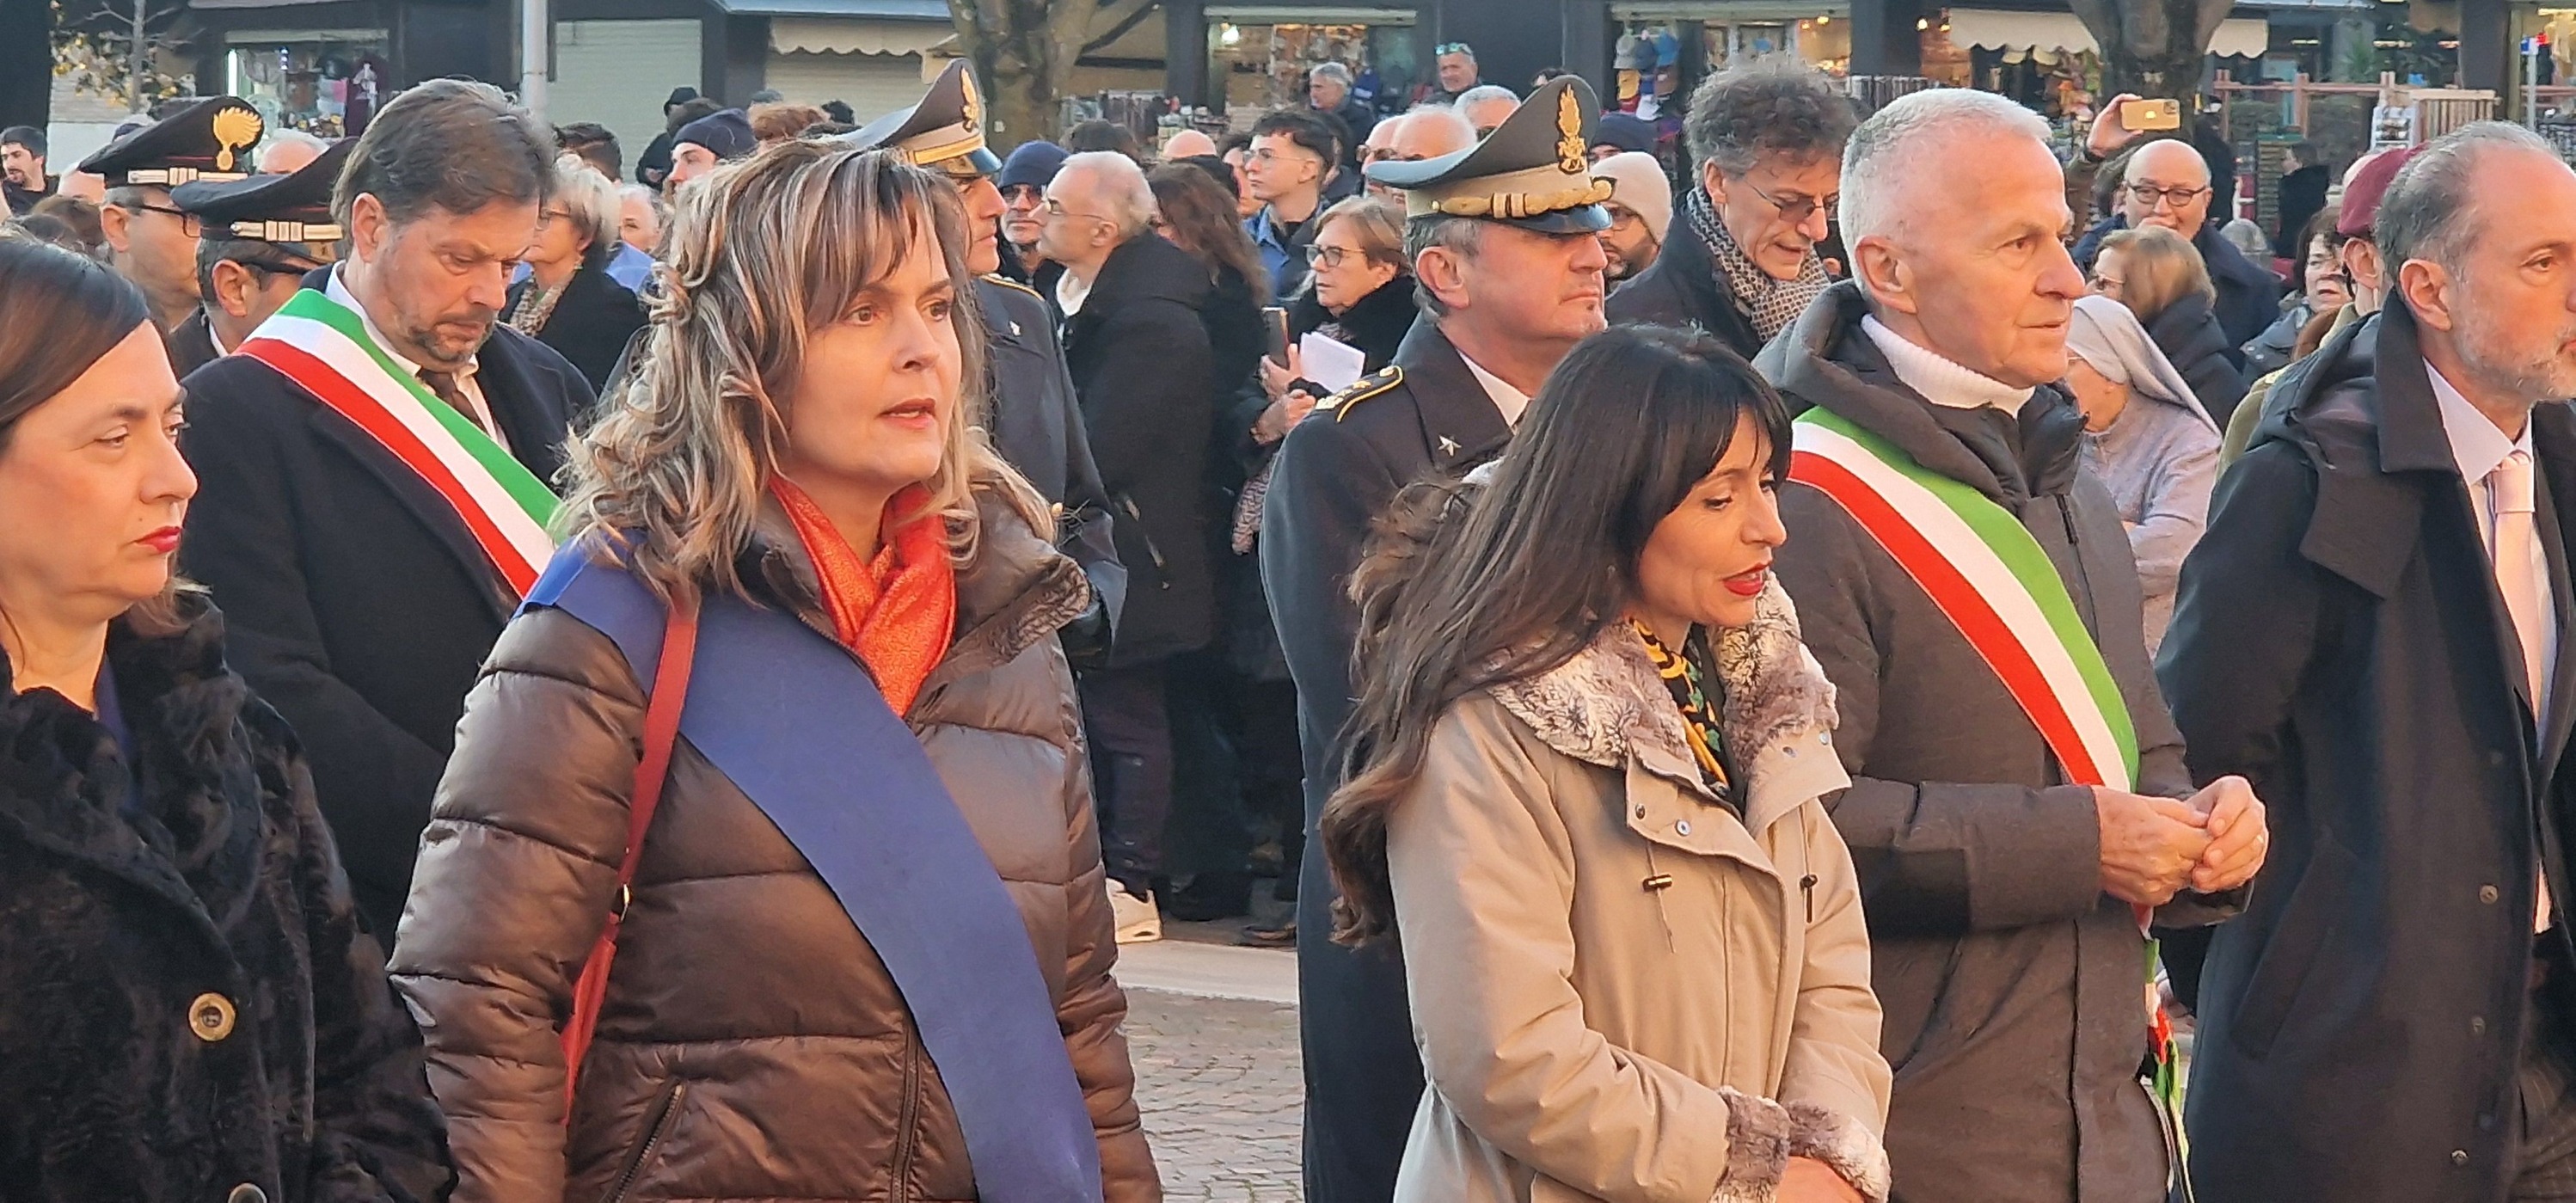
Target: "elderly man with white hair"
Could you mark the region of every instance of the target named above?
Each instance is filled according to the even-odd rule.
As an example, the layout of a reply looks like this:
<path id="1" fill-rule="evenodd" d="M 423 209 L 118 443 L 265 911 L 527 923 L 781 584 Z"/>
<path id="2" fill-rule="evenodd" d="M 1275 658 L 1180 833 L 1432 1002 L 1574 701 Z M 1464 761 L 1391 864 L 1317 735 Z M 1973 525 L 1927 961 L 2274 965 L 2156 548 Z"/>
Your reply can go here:
<path id="1" fill-rule="evenodd" d="M 1158 938 L 1161 924 L 1149 890 L 1161 867 L 1161 835 L 1174 792 L 1171 728 L 1164 702 L 1166 667 L 1174 656 L 1204 646 L 1215 633 L 1216 611 L 1203 475 L 1217 395 L 1213 354 L 1198 312 L 1214 286 L 1200 261 L 1154 232 L 1155 197 L 1140 167 L 1115 151 L 1070 155 L 1047 186 L 1039 251 L 1064 269 L 1053 296 L 1065 316 L 1062 344 L 1102 484 L 1115 507 L 1114 545 L 1132 575 L 1107 666 L 1083 673 L 1079 685 L 1093 763 L 1111 897 L 1122 942 Z"/>
<path id="2" fill-rule="evenodd" d="M 2085 418 L 2057 383 L 2068 371 L 2068 328 L 2085 285 L 2060 240 L 2071 219 L 2045 123 L 2005 98 L 1960 88 L 1907 95 L 1860 125 L 1843 154 L 1841 215 L 1856 278 L 1829 288 L 1755 363 L 1801 413 L 1792 474 L 1778 501 L 1790 537 L 1775 567 L 1801 614 L 1805 641 L 1839 691 L 1836 747 L 1854 782 L 1832 811 L 1861 875 L 1873 936 L 1873 985 L 1886 1010 L 1881 1046 L 1897 1075 L 1885 1144 L 1905 1203 L 2157 1203 L 2172 1171 L 2169 1046 L 2148 1006 L 2148 924 L 2204 924 L 2227 914 L 2269 846 L 2263 810 L 2241 778 L 2195 793 L 2144 649 L 2139 578 L 2118 510 L 2080 454 Z M 2155 1064 L 2160 1079 L 2142 1088 L 2141 1064 Z"/>

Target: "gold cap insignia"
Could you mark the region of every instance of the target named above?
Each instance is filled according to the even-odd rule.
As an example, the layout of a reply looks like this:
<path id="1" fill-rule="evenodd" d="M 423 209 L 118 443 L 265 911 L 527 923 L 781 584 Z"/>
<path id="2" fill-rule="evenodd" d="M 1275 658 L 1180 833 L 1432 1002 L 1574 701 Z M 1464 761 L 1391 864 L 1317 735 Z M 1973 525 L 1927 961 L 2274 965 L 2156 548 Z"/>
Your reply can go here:
<path id="1" fill-rule="evenodd" d="M 1559 92 L 1557 120 L 1560 136 L 1557 145 L 1559 169 L 1568 174 L 1582 174 L 1586 171 L 1587 147 L 1583 135 L 1580 105 L 1572 90 L 1568 89 Z"/>
<path id="2" fill-rule="evenodd" d="M 246 151 L 260 140 L 264 130 L 264 122 L 255 110 L 229 107 L 214 113 L 211 122 L 211 132 L 221 148 L 215 158 L 217 171 L 232 171 L 237 151 Z"/>
<path id="3" fill-rule="evenodd" d="M 964 125 L 980 131 L 983 106 L 973 74 L 969 72 L 962 76 L 961 120 Z"/>

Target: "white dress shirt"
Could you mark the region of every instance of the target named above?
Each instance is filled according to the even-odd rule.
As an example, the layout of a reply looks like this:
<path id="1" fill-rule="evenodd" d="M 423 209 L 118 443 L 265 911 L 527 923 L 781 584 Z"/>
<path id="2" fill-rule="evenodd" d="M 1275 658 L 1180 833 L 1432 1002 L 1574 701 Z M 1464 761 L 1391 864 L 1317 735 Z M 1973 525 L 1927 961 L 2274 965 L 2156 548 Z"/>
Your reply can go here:
<path id="1" fill-rule="evenodd" d="M 1528 395 L 1485 369 L 1462 351 L 1459 356 L 1483 387 L 1509 426 L 1515 427 L 1531 401 Z"/>
<path id="2" fill-rule="evenodd" d="M 2528 420 L 2518 437 L 2509 438 L 2428 362 L 2427 370 L 2437 401 L 2439 414 L 2476 514 L 2478 529 L 2493 571 L 2497 556 L 2498 469 L 2519 452 L 2536 475 L 2539 468 Z M 2536 647 L 2522 647 L 2526 673 L 2533 682 L 2535 729 L 2549 712 L 2549 695 L 2559 645 L 2555 606 L 2545 547 L 2535 534 L 2504 553 L 2525 556 L 2524 568 L 2537 593 Z M 2546 931 L 2552 924 L 2551 907 L 2544 869 L 2535 906 L 2535 931 Z M 2508 587 L 2506 575 L 2499 572 L 2497 584 L 2500 593 Z"/>
<path id="3" fill-rule="evenodd" d="M 507 436 L 497 424 L 478 380 L 479 355 L 468 359 L 453 375 L 454 386 L 471 411 L 467 416 L 505 450 L 510 450 Z M 325 289 L 326 295 L 357 313 L 368 336 L 406 374 L 416 379 L 423 366 L 402 355 L 386 337 L 363 306 L 344 285 L 339 267 L 334 266 Z"/>

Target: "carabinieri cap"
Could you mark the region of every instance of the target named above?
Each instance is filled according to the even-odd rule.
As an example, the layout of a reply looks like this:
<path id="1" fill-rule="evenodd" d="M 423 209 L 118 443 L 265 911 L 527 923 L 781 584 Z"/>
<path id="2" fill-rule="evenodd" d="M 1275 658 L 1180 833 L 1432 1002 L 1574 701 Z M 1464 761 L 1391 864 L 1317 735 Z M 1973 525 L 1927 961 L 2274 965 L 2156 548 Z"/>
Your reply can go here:
<path id="1" fill-rule="evenodd" d="M 1408 218 L 1419 219 L 1442 215 L 1497 221 L 1544 233 L 1580 233 L 1604 231 L 1613 223 L 1601 204 L 1612 196 L 1613 184 L 1592 178 L 1588 154 L 1600 113 L 1594 92 L 1580 77 L 1562 76 L 1541 86 L 1498 127 L 1474 146 L 1431 160 L 1374 162 L 1363 169 L 1368 181 L 1405 191 Z"/>
<path id="2" fill-rule="evenodd" d="M 916 105 L 881 116 L 860 129 L 838 137 L 843 141 L 862 148 L 895 150 L 913 164 L 969 180 L 998 173 L 1003 163 L 987 147 L 983 126 L 985 108 L 966 59 L 953 60 Z"/>
<path id="3" fill-rule="evenodd" d="M 332 144 L 317 159 L 290 174 L 257 175 L 237 181 L 199 180 L 172 190 L 172 205 L 198 218 L 202 238 L 210 240 L 242 239 L 282 244 L 304 254 L 303 244 L 338 243 L 344 232 L 332 214 L 333 191 L 357 140 L 345 138 Z"/>
<path id="4" fill-rule="evenodd" d="M 106 186 L 177 186 L 199 180 L 225 181 L 242 179 L 251 173 L 250 151 L 262 138 L 266 126 L 257 109 L 237 97 L 222 96 L 205 99 L 121 138 L 83 160 L 75 170 L 105 177 Z"/>

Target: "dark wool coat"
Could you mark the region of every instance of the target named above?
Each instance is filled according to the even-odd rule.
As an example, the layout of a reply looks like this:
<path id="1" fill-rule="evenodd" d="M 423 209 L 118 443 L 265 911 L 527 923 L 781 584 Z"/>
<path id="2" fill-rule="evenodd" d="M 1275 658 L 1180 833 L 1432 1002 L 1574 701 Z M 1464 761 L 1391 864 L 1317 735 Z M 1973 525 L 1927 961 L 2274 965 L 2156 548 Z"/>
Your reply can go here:
<path id="1" fill-rule="evenodd" d="M 595 392 L 604 387 L 628 342 L 647 320 L 636 294 L 607 274 L 607 253 L 585 261 L 568 281 L 563 294 L 534 338 L 560 354 L 578 370 Z M 514 312 L 528 288 L 533 287 L 533 277 L 511 287 L 504 313 Z"/>
<path id="2" fill-rule="evenodd" d="M 182 379 L 220 356 L 212 340 L 209 319 L 201 307 L 170 331 L 165 340 L 175 374 Z"/>
<path id="3" fill-rule="evenodd" d="M 1906 570 L 1836 501 L 1796 481 L 1780 488 L 1780 515 L 1789 535 L 1775 566 L 1802 619 L 1805 641 L 1838 691 L 1835 745 L 1854 784 L 1829 806 L 1858 868 L 1873 942 L 1873 986 L 1886 1012 L 1882 1048 L 1896 1075 L 1885 1141 L 1904 1203 L 2156 1203 L 2164 1197 L 2169 1161 L 2163 1126 L 2137 1075 L 2150 1046 L 2142 994 L 2146 954 L 2131 905 L 2101 891 L 2098 811 L 2090 788 L 2070 784 L 2040 732 L 1976 649 Z M 2018 518 L 2049 558 L 2116 683 L 2138 736 L 2138 793 L 2181 798 L 2191 792 L 2180 745 L 2149 668 L 2136 563 L 2112 498 L 2079 460 L 2082 415 L 2060 391 L 2043 388 L 2019 413 L 1935 406 L 1900 380 L 1859 324 L 1866 306 L 1855 283 L 1832 286 L 1755 363 L 1796 410 L 1820 406 L 1894 443 L 1927 469 L 1973 487 Z M 2158 917 L 2175 925 L 2208 921 L 2220 899 L 2170 903 Z"/>
<path id="4" fill-rule="evenodd" d="M 1115 550 L 1111 503 L 1100 480 L 1050 305 L 1032 289 L 999 274 L 979 278 L 975 294 L 988 334 L 988 371 L 994 390 L 985 424 L 993 447 L 1052 505 L 1061 506 L 1055 543 L 1081 565 L 1093 588 L 1095 606 L 1106 622 L 1114 622 L 1123 604 L 1129 577 Z"/>
<path id="5" fill-rule="evenodd" d="M 392 938 L 418 845 L 468 688 L 517 602 L 451 505 L 382 444 L 260 361 L 237 355 L 217 360 L 187 378 L 190 427 L 183 444 L 199 480 L 181 556 L 185 573 L 207 586 L 228 616 L 230 661 L 294 727 L 310 754 L 318 797 L 342 851 L 362 913 L 381 940 Z M 559 354 L 507 327 L 497 327 L 479 353 L 478 380 L 515 457 L 544 481 L 561 469 L 570 421 L 593 404 L 588 383 Z M 306 277 L 307 288 L 323 288 L 327 269 Z"/>
<path id="6" fill-rule="evenodd" d="M 1112 501 L 1117 556 L 1128 572 L 1128 586 L 1110 659 L 1119 666 L 1148 663 L 1210 643 L 1215 631 L 1215 594 L 1209 548 L 1210 504 L 1202 485 L 1217 401 L 1210 340 L 1197 312 L 1213 288 L 1208 272 L 1198 260 L 1155 234 L 1120 245 L 1103 266 L 1080 310 L 1067 320 L 1062 343 L 1102 482 Z"/>
<path id="7" fill-rule="evenodd" d="M 1697 234 L 1687 218 L 1678 214 L 1655 262 L 1611 292 L 1604 305 L 1605 317 L 1613 325 L 1649 324 L 1704 330 L 1750 361 L 1763 347 L 1704 240 Z"/>
<path id="8" fill-rule="evenodd" d="M 1501 451 L 1511 435 L 1500 411 L 1433 319 L 1417 318 L 1389 367 L 1320 407 L 1290 433 L 1276 463 L 1258 544 L 1266 590 L 1298 696 L 1308 830 L 1312 830 L 1338 778 L 1339 738 L 1356 694 L 1349 676 L 1359 619 L 1346 587 L 1374 523 L 1403 487 L 1437 473 L 1462 474 Z M 1390 1196 L 1423 1086 L 1421 1059 L 1414 1045 L 1402 963 L 1388 948 L 1351 949 L 1330 940 L 1332 888 L 1325 856 L 1306 856 L 1298 894 L 1300 1018 L 1306 1091 L 1305 1184 L 1309 1203 L 1381 1203 Z"/>
<path id="9" fill-rule="evenodd" d="M 136 753 L 130 764 L 108 728 L 52 690 L 0 695 L 0 1042 L 0 1197 L 13 1203 L 420 1202 L 442 1197 L 449 1179 L 443 1125 L 428 1093 L 421 1042 L 387 981 L 380 947 L 362 930 L 294 735 L 222 662 L 223 620 L 200 598 L 182 598 L 187 625 L 174 635 L 144 636 L 124 619 L 110 628 L 108 660 Z"/>
<path id="10" fill-rule="evenodd" d="M 2202 1203 L 2317 1203 L 2371 1198 L 2423 1203 L 2502 1203 L 2515 1176 L 2521 1117 L 2516 1077 L 2525 1026 L 2545 1020 L 2529 988 L 2537 865 L 2545 861 L 2561 921 L 2545 940 L 2566 960 L 2572 877 L 2563 844 L 2570 798 L 2567 747 L 2576 716 L 2576 644 L 2567 640 L 2576 603 L 2563 542 L 2576 525 L 2576 416 L 2563 404 L 2540 405 L 2530 427 L 2540 464 L 2539 535 L 2547 550 L 2561 640 L 2550 711 L 2535 728 L 2520 656 L 2404 302 L 2394 297 L 2378 318 L 2349 328 L 2283 378 L 2250 449 L 2221 481 L 2205 536 L 2185 566 L 2160 668 L 2198 778 L 2243 773 L 2268 805 L 2273 844 L 2244 918 L 2217 931 L 2206 965 L 2187 1121 L 2195 1180 Z M 2571 1015 L 2563 988 L 2546 996 L 2551 1023 Z"/>
<path id="11" fill-rule="evenodd" d="M 2145 325 L 2150 337 L 2171 362 L 2214 421 L 2223 429 L 2248 390 L 2248 378 L 2230 355 L 2243 353 L 2227 338 L 2216 319 L 2209 298 L 2192 293 L 2177 299 Z"/>
<path id="12" fill-rule="evenodd" d="M 1415 299 L 1416 282 L 1409 273 L 1400 273 L 1335 318 L 1315 297 L 1311 287 L 1302 292 L 1288 305 L 1291 343 L 1330 322 L 1338 326 L 1343 341 L 1363 352 L 1365 372 L 1375 373 L 1390 363 L 1419 312 Z M 1257 545 L 1251 553 L 1238 556 L 1231 551 L 1231 519 L 1219 536 L 1228 537 L 1221 550 L 1226 565 L 1226 650 L 1231 667 L 1254 681 L 1285 682 L 1290 679 L 1262 580 Z M 1251 432 L 1270 401 L 1256 383 L 1240 400 L 1220 434 L 1247 481 L 1272 463 L 1286 443 L 1260 444 Z M 1330 392 L 1309 380 L 1296 383 L 1321 399 Z"/>

